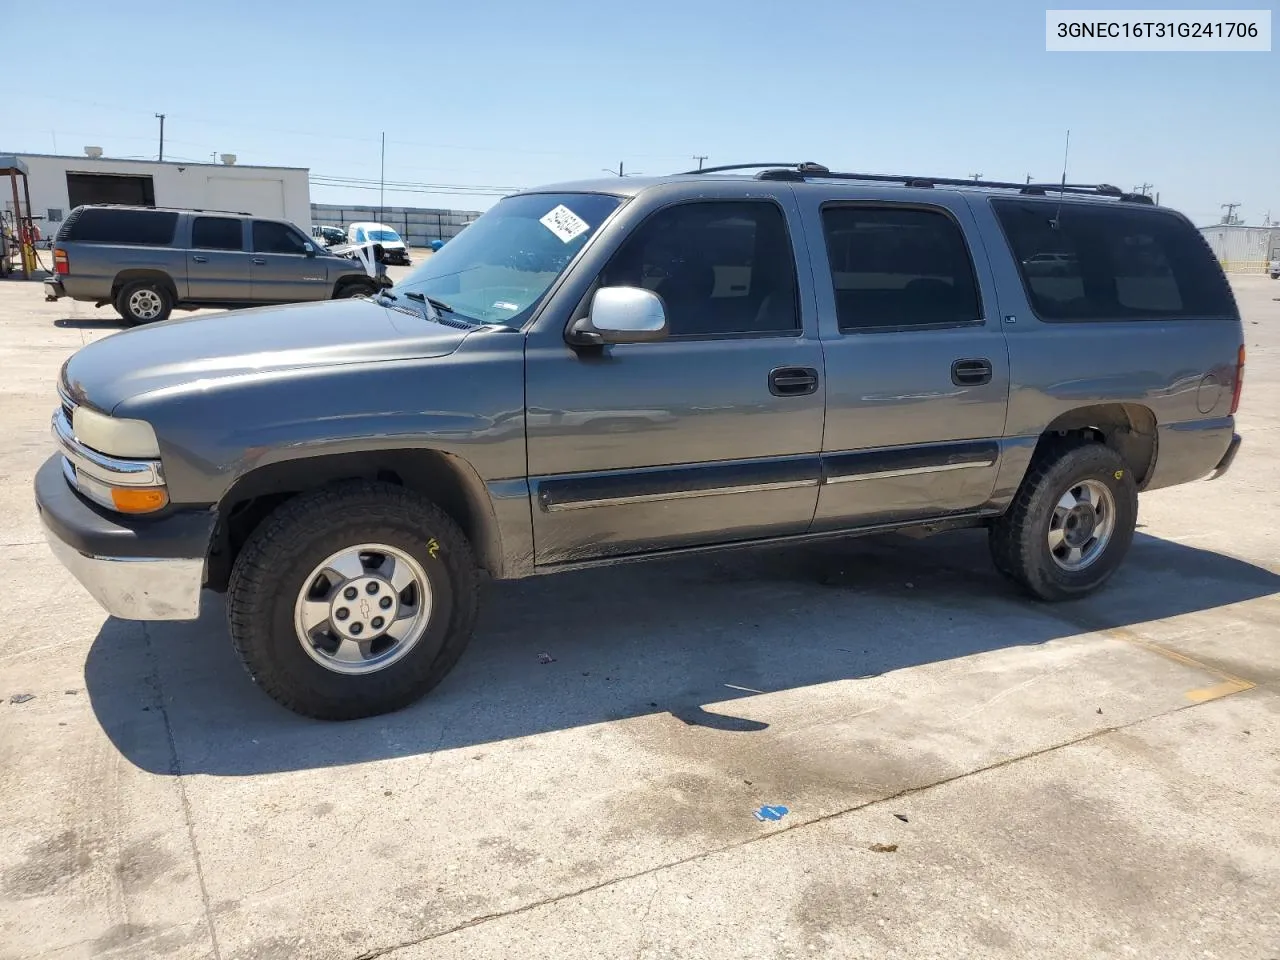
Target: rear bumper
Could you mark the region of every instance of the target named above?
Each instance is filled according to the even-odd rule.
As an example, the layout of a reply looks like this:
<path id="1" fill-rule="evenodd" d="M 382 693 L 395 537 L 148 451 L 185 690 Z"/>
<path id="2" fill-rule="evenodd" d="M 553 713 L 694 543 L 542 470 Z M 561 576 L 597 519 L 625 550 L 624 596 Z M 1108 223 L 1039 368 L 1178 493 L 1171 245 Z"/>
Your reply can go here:
<path id="1" fill-rule="evenodd" d="M 1153 490 L 1202 479 L 1212 475 L 1220 475 L 1223 461 L 1232 456 L 1231 447 L 1239 442 L 1233 416 L 1218 418 L 1159 424 L 1157 428 L 1156 461 L 1153 471 L 1143 489 Z"/>
<path id="2" fill-rule="evenodd" d="M 1223 476 L 1229 469 L 1233 463 L 1241 445 L 1242 439 L 1238 434 L 1234 434 L 1227 451 L 1223 456 L 1221 460 L 1207 479 L 1213 480 Z"/>
<path id="3" fill-rule="evenodd" d="M 69 487 L 63 474 L 61 455 L 54 455 L 38 470 L 35 481 L 36 503 L 52 552 L 110 615 L 130 620 L 189 620 L 198 617 L 205 572 L 205 559 L 216 519 L 210 510 L 177 511 L 155 520 L 136 520 L 113 516 L 89 503 Z"/>

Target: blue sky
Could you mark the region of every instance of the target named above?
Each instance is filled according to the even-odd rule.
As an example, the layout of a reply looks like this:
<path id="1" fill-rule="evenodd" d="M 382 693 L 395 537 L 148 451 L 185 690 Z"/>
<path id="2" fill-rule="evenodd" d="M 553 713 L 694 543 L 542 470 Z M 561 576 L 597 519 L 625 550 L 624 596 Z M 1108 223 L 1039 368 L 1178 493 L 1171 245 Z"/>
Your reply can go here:
<path id="1" fill-rule="evenodd" d="M 380 132 L 387 132 L 386 180 L 503 189 L 597 175 L 606 167 L 652 174 L 690 168 L 693 154 L 709 154 L 711 164 L 758 160 L 815 160 L 845 170 L 1055 180 L 1061 175 L 1064 132 L 1071 129 L 1070 179 L 1155 185 L 1163 203 L 1180 208 L 1200 224 L 1217 220 L 1220 202 L 1240 202 L 1247 222 L 1280 217 L 1280 53 L 1078 54 L 1044 52 L 1044 5 L 1029 2 L 953 3 L 739 0 L 731 4 L 660 0 L 628 5 L 516 0 L 463 3 L 244 2 L 202 3 L 63 0 L 56 5 L 13 1 L 5 15 L 9 37 L 37 40 L 24 92 L 11 86 L 0 122 L 0 151 L 80 153 L 87 144 L 103 146 L 108 156 L 156 157 L 157 112 L 166 112 L 166 157 L 207 160 L 212 152 L 235 152 L 243 163 L 308 166 L 315 174 L 378 180 Z M 483 210 L 496 196 L 387 191 L 387 202 Z M 377 191 L 315 186 L 314 201 L 376 202 Z"/>

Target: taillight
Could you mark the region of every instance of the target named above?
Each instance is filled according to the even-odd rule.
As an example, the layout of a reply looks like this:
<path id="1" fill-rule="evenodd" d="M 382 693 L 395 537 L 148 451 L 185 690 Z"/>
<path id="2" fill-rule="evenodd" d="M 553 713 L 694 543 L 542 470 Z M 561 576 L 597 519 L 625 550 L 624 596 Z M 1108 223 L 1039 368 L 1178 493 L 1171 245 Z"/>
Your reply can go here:
<path id="1" fill-rule="evenodd" d="M 59 275 L 65 275 L 69 274 L 69 262 L 66 251 L 61 249 L 55 249 L 53 253 L 54 265 L 55 273 Z"/>
<path id="2" fill-rule="evenodd" d="M 1240 405 L 1246 357 L 1245 345 L 1241 345 L 1238 351 L 1238 355 L 1230 414 L 1234 415 L 1237 411 Z"/>

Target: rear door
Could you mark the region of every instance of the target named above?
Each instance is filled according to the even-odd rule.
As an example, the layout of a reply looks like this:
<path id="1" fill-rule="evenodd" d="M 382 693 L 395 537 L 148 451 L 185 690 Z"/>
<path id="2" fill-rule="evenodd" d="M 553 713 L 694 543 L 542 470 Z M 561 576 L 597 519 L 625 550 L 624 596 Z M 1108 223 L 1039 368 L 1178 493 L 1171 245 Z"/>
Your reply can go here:
<path id="1" fill-rule="evenodd" d="M 250 254 L 246 250 L 245 221 L 237 218 L 193 215 L 187 270 L 190 301 L 235 302 L 251 300 Z"/>
<path id="2" fill-rule="evenodd" d="M 891 522 L 980 510 L 992 496 L 999 465 L 1009 392 L 1009 359 L 993 282 L 983 249 L 973 249 L 966 238 L 976 236 L 972 215 L 961 197 L 941 195 L 923 202 L 839 200 L 815 191 L 803 191 L 827 373 L 827 410 L 822 456 L 824 480 L 813 525 L 815 530 Z"/>
<path id="3" fill-rule="evenodd" d="M 314 256 L 315 245 L 293 225 L 276 221 L 253 220 L 251 230 L 252 255 L 250 259 L 252 298 L 259 302 L 291 302 L 326 299 L 331 295 L 331 287 L 324 264 Z"/>

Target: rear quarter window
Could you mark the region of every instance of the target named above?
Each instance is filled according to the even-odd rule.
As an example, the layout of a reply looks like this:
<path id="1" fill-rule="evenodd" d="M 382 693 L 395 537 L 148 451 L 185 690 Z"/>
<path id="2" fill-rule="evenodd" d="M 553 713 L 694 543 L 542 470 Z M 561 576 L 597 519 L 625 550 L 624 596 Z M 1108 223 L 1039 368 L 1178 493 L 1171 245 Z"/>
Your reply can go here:
<path id="1" fill-rule="evenodd" d="M 92 243 L 165 246 L 172 243 L 178 218 L 176 212 L 118 209 L 86 208 L 65 225 L 65 237 L 61 231 L 58 238 L 70 241 Z"/>
<path id="2" fill-rule="evenodd" d="M 1159 209 L 1114 205 L 999 199 L 991 201 L 1012 253 L 1033 310 L 1042 321 L 1088 321 L 1236 317 L 1235 304 L 1226 279 L 1199 232 L 1181 217 Z"/>

